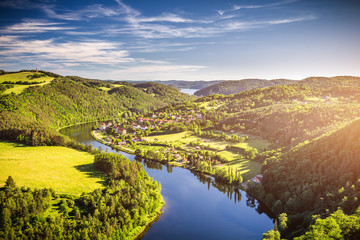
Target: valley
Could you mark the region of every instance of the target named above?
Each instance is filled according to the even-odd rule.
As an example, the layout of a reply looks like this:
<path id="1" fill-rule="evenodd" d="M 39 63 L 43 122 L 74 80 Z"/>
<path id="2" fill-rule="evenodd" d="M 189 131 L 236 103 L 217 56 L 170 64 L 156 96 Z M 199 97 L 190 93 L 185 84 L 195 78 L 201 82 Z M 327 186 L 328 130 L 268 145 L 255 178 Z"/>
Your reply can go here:
<path id="1" fill-rule="evenodd" d="M 109 82 L 78 77 L 64 77 L 39 71 L 47 77 L 55 77 L 48 84 L 41 86 L 31 86 L 16 94 L 8 94 L 5 89 L 0 96 L 0 123 L 2 182 L 6 184 L 1 189 L 0 201 L 5 211 L 24 212 L 24 215 L 9 214 L 12 225 L 3 225 L 0 236 L 23 236 L 22 230 L 30 231 L 22 222 L 35 215 L 47 220 L 63 218 L 56 227 L 64 229 L 63 236 L 78 238 L 99 236 L 132 239 L 142 233 L 141 237 L 161 235 L 147 234 L 149 224 L 156 219 L 162 222 L 176 199 L 176 193 L 169 203 L 161 195 L 161 185 L 168 177 L 161 177 L 160 184 L 148 175 L 152 169 L 181 172 L 181 176 L 192 174 L 210 189 L 216 189 L 213 198 L 218 199 L 218 192 L 227 194 L 229 199 L 241 203 L 241 194 L 247 194 L 246 205 L 260 213 L 267 212 L 261 218 L 266 228 L 255 230 L 248 236 L 268 231 L 262 236 L 279 236 L 290 239 L 306 239 L 306 235 L 317 236 L 314 227 L 321 228 L 322 221 L 334 221 L 349 239 L 356 239 L 358 230 L 340 222 L 349 217 L 357 221 L 359 165 L 357 149 L 360 108 L 360 81 L 358 77 L 309 78 L 289 84 L 247 90 L 228 95 L 215 94 L 203 97 L 189 96 L 172 87 L 156 83 L 143 83 Z M 36 199 L 37 191 L 45 191 L 37 201 L 44 204 L 28 212 L 9 203 L 20 201 L 19 195 Z M 40 219 L 31 223 L 36 230 L 32 233 L 34 238 L 41 235 L 40 228 L 46 226 L 46 237 L 55 234 L 53 225 L 44 225 Z M 22 79 L 24 71 L 11 76 L 16 85 L 15 75 Z M 185 188 L 191 184 L 176 183 L 177 187 Z M 273 231 L 269 225 L 273 220 L 277 222 Z M 82 128 L 80 123 L 88 123 L 85 130 L 75 130 Z M 342 212 L 332 215 L 340 207 Z M 324 154 L 321 149 L 332 149 Z M 86 223 L 96 224 L 103 223 L 96 227 Z M 81 229 L 77 236 L 74 229 Z M 249 213 L 243 217 L 256 215 Z M 109 153 L 118 151 L 122 154 Z"/>

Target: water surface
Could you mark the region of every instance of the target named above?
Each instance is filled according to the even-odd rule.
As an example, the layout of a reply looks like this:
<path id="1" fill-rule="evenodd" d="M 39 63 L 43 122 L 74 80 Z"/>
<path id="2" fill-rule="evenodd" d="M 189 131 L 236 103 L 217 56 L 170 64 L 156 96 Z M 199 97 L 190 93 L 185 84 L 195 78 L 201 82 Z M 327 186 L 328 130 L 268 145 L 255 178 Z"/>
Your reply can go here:
<path id="1" fill-rule="evenodd" d="M 217 182 L 212 178 L 202 174 L 194 173 L 186 169 L 179 168 L 163 165 L 157 162 L 139 159 L 136 161 L 141 161 L 147 173 L 153 178 L 161 183 L 162 187 L 162 192 L 165 202 L 164 213 L 147 230 L 139 239 L 187 239 L 261 239 L 262 234 L 273 228 L 273 220 L 263 211 L 266 211 L 263 207 L 256 199 L 252 198 L 242 191 L 236 189 L 229 185 Z M 81 143 L 91 144 L 96 148 L 100 147 L 104 150 L 108 149 L 109 152 L 117 152 L 107 146 L 96 141 L 91 137 L 90 132 L 93 124 L 85 124 L 63 129 L 61 132 L 74 138 Z M 119 152 L 131 160 L 136 160 L 135 156 L 125 153 Z"/>
<path id="2" fill-rule="evenodd" d="M 195 92 L 199 90 L 200 89 L 194 89 L 184 88 L 180 88 L 180 92 L 185 93 L 190 95 L 194 95 Z"/>

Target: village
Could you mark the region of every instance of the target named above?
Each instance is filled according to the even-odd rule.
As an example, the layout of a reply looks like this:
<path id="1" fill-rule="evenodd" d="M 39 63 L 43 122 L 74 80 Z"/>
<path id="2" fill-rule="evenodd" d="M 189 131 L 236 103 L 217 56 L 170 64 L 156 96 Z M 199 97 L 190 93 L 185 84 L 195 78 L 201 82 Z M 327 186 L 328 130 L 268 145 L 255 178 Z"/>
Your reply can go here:
<path id="1" fill-rule="evenodd" d="M 243 135 L 237 135 L 232 131 L 226 134 L 222 132 L 215 133 L 211 130 L 203 131 L 198 129 L 205 126 L 204 112 L 192 110 L 177 109 L 169 111 L 159 111 L 143 116 L 134 115 L 129 117 L 110 122 L 102 122 L 93 132 L 95 137 L 102 140 L 105 144 L 124 150 L 143 158 L 154 160 L 177 166 L 191 169 L 205 173 L 230 182 L 236 182 L 239 187 L 246 188 L 248 183 L 252 182 L 256 183 L 261 182 L 261 176 L 257 176 L 260 169 L 261 165 L 252 160 L 257 153 L 256 149 L 249 146 L 242 149 L 236 146 L 246 141 L 254 141 L 253 139 Z M 244 183 L 241 173 L 245 173 Z"/>
<path id="2" fill-rule="evenodd" d="M 107 136 L 105 140 L 116 145 L 125 145 L 143 141 L 142 137 L 147 136 L 151 133 L 168 130 L 171 126 L 180 123 L 189 123 L 194 122 L 202 118 L 202 114 L 197 113 L 193 110 L 188 111 L 183 111 L 184 114 L 176 114 L 159 112 L 158 114 L 153 114 L 147 117 L 139 117 L 134 121 L 128 122 L 130 120 L 124 119 L 122 123 L 114 123 L 110 122 L 106 123 L 104 122 L 100 125 L 99 129 L 101 132 L 113 135 L 113 137 Z"/>

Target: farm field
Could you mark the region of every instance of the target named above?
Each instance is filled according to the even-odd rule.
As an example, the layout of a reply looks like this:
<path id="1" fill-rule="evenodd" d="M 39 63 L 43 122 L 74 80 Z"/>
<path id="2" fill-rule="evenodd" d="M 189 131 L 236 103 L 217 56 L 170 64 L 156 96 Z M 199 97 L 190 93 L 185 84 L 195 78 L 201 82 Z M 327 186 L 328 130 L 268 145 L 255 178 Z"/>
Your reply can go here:
<path id="1" fill-rule="evenodd" d="M 39 78 L 29 79 L 27 76 L 35 74 L 32 72 L 18 72 L 20 73 L 15 73 L 3 75 L 0 76 L 0 83 L 7 82 L 16 82 L 21 81 L 36 82 L 40 82 L 45 81 L 45 82 L 37 84 L 27 85 L 18 84 L 14 84 L 14 88 L 7 89 L 4 93 L 4 94 L 8 94 L 12 93 L 19 94 L 24 91 L 24 90 L 30 86 L 42 86 L 48 84 L 55 78 L 47 76 L 43 76 Z"/>
<path id="2" fill-rule="evenodd" d="M 261 168 L 261 164 L 255 161 L 244 158 L 242 155 L 234 152 L 225 150 L 227 146 L 232 145 L 230 146 L 239 147 L 243 149 L 252 148 L 256 148 L 260 152 L 264 150 L 269 146 L 269 142 L 265 140 L 251 138 L 243 143 L 239 143 L 235 144 L 224 141 L 203 138 L 192 135 L 191 131 L 184 132 L 171 134 L 151 136 L 149 137 L 144 137 L 144 140 L 152 142 L 152 141 L 169 142 L 173 143 L 178 146 L 181 146 L 185 149 L 192 149 L 195 147 L 186 146 L 187 144 L 201 140 L 201 144 L 208 146 L 215 151 L 222 157 L 227 161 L 226 165 L 236 167 L 238 168 L 242 175 L 244 180 L 245 181 L 251 178 L 260 173 Z M 159 147 L 149 146 L 142 148 L 145 150 L 152 149 L 156 151 Z"/>
<path id="3" fill-rule="evenodd" d="M 88 153 L 68 148 L 55 146 L 37 147 L 30 147 L 19 143 L 5 142 L 0 141 L 0 186 L 4 185 L 7 178 L 10 174 L 18 186 L 24 186 L 32 188 L 52 188 L 58 193 L 64 193 L 68 194 L 79 195 L 84 192 L 89 192 L 95 189 L 103 187 L 104 175 L 100 172 L 94 170 L 93 167 L 94 156 Z"/>

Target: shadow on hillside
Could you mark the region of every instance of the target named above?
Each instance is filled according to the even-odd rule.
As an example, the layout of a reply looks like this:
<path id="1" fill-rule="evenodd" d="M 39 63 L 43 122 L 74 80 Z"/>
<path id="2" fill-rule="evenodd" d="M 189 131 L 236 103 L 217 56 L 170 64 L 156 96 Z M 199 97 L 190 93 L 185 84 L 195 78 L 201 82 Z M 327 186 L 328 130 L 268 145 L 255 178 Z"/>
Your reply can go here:
<path id="1" fill-rule="evenodd" d="M 103 172 L 102 172 L 95 170 L 95 169 L 92 163 L 88 164 L 85 164 L 74 166 L 78 171 L 86 173 L 87 176 L 93 178 L 99 178 L 103 180 L 98 181 L 96 182 L 101 184 L 104 186 L 106 186 L 106 177 Z"/>

